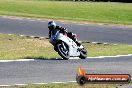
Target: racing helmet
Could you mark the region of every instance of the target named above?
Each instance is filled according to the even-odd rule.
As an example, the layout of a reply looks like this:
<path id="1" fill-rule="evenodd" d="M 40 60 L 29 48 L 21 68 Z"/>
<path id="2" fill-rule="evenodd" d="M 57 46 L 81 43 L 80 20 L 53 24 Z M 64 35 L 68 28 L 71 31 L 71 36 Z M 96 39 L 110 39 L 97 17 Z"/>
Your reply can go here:
<path id="1" fill-rule="evenodd" d="M 48 27 L 51 31 L 52 30 L 56 28 L 56 23 L 53 21 L 49 21 L 48 23 Z"/>

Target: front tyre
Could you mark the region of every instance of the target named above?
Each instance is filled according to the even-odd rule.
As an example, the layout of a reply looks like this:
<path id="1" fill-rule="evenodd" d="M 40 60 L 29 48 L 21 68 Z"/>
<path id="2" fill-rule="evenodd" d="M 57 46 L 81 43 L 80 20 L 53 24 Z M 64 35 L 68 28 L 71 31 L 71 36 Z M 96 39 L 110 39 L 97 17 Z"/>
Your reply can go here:
<path id="1" fill-rule="evenodd" d="M 62 41 L 63 42 L 58 42 L 56 46 L 57 48 L 58 53 L 63 59 L 68 60 L 70 58 L 69 53 L 69 49 L 67 44 Z"/>
<path id="2" fill-rule="evenodd" d="M 83 49 L 80 51 L 80 55 L 79 58 L 84 59 L 88 58 L 87 57 L 87 51 Z"/>

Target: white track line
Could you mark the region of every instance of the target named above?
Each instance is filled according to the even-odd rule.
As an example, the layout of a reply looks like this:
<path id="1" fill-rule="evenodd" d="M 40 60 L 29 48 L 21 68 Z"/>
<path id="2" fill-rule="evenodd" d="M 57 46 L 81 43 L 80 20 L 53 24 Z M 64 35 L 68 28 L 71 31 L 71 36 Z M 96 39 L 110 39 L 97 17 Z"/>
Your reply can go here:
<path id="1" fill-rule="evenodd" d="M 12 34 L 7 34 L 10 35 L 14 35 Z"/>
<path id="2" fill-rule="evenodd" d="M 92 57 L 86 57 L 89 58 L 101 58 L 114 57 L 123 57 L 128 56 L 132 56 L 132 54 L 127 54 L 129 55 L 122 55 L 110 56 L 104 56 Z"/>
<path id="3" fill-rule="evenodd" d="M 35 61 L 35 59 L 19 59 L 17 60 L 0 60 L 0 62 L 14 62 L 14 61 L 18 62 L 25 61 Z M 122 55 L 110 56 L 104 56 L 92 57 L 86 57 L 89 58 L 103 58 L 112 57 L 110 58 L 115 57 L 119 57 L 132 56 L 132 54 L 127 54 L 129 55 Z M 71 59 L 79 59 L 79 57 L 70 57 L 72 58 L 68 58 Z"/>
<path id="4" fill-rule="evenodd" d="M 65 82 L 54 82 L 42 83 L 30 83 L 30 84 L 37 85 L 41 85 L 50 84 L 54 84 L 67 83 L 76 83 L 76 81 L 69 81 Z M 14 84 L 10 85 L 0 85 L 0 87 L 4 87 L 17 86 L 25 86 L 30 85 L 28 84 Z M 131 79 L 132 81 L 132 78 Z"/>
<path id="5" fill-rule="evenodd" d="M 47 83 L 33 83 L 32 84 L 38 85 L 45 84 L 49 84 Z"/>
<path id="6" fill-rule="evenodd" d="M 54 84 L 66 83 L 67 82 L 50 82 Z"/>
<path id="7" fill-rule="evenodd" d="M 15 62 L 27 61 L 34 61 L 36 59 L 20 59 L 18 60 L 0 60 L 0 62 L 14 62 L 17 61 Z"/>
<path id="8" fill-rule="evenodd" d="M 123 57 L 128 56 L 132 56 L 132 54 L 127 54 L 129 55 L 122 55 L 110 56 L 104 56 L 92 57 L 86 57 L 89 58 L 108 58 L 106 57 L 110 58 Z M 73 57 L 75 58 L 71 57 L 70 59 L 79 59 L 79 57 Z"/>
<path id="9" fill-rule="evenodd" d="M 36 36 L 31 36 L 29 37 L 34 38 Z"/>
<path id="10" fill-rule="evenodd" d="M 68 59 L 79 59 L 79 57 L 71 57 Z"/>
<path id="11" fill-rule="evenodd" d="M 68 81 L 66 82 L 55 82 L 43 83 L 30 83 L 30 84 L 37 85 L 52 84 L 56 84 L 65 83 L 72 83 L 70 82 L 75 83 L 77 81 Z M 28 84 L 14 84 L 10 85 L 0 85 L 0 87 L 5 87 L 18 86 L 25 86 L 30 85 Z"/>
<path id="12" fill-rule="evenodd" d="M 27 86 L 29 84 L 13 84 L 16 86 Z"/>
<path id="13" fill-rule="evenodd" d="M 10 87 L 12 85 L 0 85 L 0 87 Z"/>
<path id="14" fill-rule="evenodd" d="M 99 42 L 92 42 L 90 43 L 96 44 Z"/>
<path id="15" fill-rule="evenodd" d="M 20 35 L 22 37 L 26 35 Z"/>
<path id="16" fill-rule="evenodd" d="M 125 56 L 132 56 L 132 54 L 127 54 L 129 55 L 116 55 L 120 57 Z"/>
<path id="17" fill-rule="evenodd" d="M 117 44 L 111 44 L 114 45 L 119 45 Z"/>
<path id="18" fill-rule="evenodd" d="M 114 58 L 119 57 L 132 56 L 132 54 L 127 54 L 129 55 L 122 55 L 110 56 L 104 56 L 92 57 L 86 57 L 90 59 L 91 58 Z M 19 59 L 17 60 L 0 60 L 0 62 L 15 62 L 28 61 L 35 61 L 35 59 Z M 73 59 L 77 60 L 75 59 L 81 59 L 78 57 L 72 57 L 68 59 L 75 60 Z"/>
<path id="19" fill-rule="evenodd" d="M 108 45 L 108 43 L 103 43 L 104 45 Z"/>

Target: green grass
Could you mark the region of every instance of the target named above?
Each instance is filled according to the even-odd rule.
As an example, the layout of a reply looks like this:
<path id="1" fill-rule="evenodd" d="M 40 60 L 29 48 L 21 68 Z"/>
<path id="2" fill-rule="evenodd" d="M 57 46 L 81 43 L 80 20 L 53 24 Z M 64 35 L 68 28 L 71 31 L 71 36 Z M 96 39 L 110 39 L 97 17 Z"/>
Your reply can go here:
<path id="1" fill-rule="evenodd" d="M 4 34 L 0 34 L 0 60 L 13 59 L 24 59 L 22 58 L 27 59 L 25 58 L 31 59 L 29 58 L 34 59 L 44 59 L 59 58 L 60 56 L 54 51 L 53 47 L 49 42 L 47 39 L 38 39 L 27 37 L 21 37 L 17 35 L 10 35 Z M 132 52 L 132 45 L 106 45 L 98 44 L 100 45 L 95 44 L 83 43 L 84 47 L 86 48 L 88 52 L 88 56 L 107 56 L 123 54 L 131 54 Z"/>
<path id="2" fill-rule="evenodd" d="M 81 86 L 76 83 L 60 83 L 58 84 L 50 84 L 38 85 L 34 85 L 22 86 L 18 86 L 6 87 L 2 87 L 3 88 L 116 88 L 116 87 L 120 85 L 118 84 L 87 84 L 83 86 Z M 1 87 L 0 87 L 0 88 L 1 88 Z"/>
<path id="3" fill-rule="evenodd" d="M 81 86 L 76 83 L 68 83 L 66 84 L 53 84 L 39 85 L 31 85 L 23 87 L 25 88 L 114 88 L 118 85 L 116 84 L 87 84 L 83 86 Z"/>
<path id="4" fill-rule="evenodd" d="M 86 84 L 82 86 L 78 85 L 80 84 L 74 83 L 62 83 L 56 84 L 50 83 L 48 84 L 43 84 L 37 85 L 33 84 L 35 85 L 31 84 L 30 84 L 26 86 L 18 86 L 4 87 L 0 87 L 1 88 L 116 88 L 120 86 L 126 85 L 128 84 Z M 130 84 L 132 84 L 131 82 Z"/>
<path id="5" fill-rule="evenodd" d="M 96 56 L 108 56 L 123 55 L 132 54 L 132 45 L 126 45 L 122 44 L 116 45 L 110 45 L 96 44 L 90 44 L 84 43 L 86 44 L 83 44 L 89 53 L 88 52 L 89 56 L 95 57 Z"/>
<path id="6" fill-rule="evenodd" d="M 56 52 L 54 52 L 53 48 L 48 41 L 49 40 L 43 39 L 45 40 L 33 39 L 34 38 L 21 37 L 16 35 L 12 35 L 0 34 L 0 59 L 16 59 L 31 58 L 41 59 L 42 58 L 52 58 L 59 57 Z"/>
<path id="7" fill-rule="evenodd" d="M 120 3 L 102 2 L 72 2 L 60 1 L 62 2 L 56 1 L 55 1 L 37 0 L 0 0 L 0 14 L 3 15 L 12 15 L 17 16 L 32 17 L 36 17 L 52 19 L 72 20 L 80 21 L 93 22 L 111 23 L 118 24 L 132 24 L 132 4 L 130 3 Z"/>

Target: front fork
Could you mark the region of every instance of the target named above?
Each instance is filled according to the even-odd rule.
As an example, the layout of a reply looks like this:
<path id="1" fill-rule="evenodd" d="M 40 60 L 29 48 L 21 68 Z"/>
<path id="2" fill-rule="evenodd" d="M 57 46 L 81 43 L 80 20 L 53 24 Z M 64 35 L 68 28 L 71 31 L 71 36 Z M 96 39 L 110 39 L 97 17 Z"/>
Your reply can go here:
<path id="1" fill-rule="evenodd" d="M 62 45 L 65 51 L 68 49 L 66 47 L 63 41 L 62 44 Z"/>

